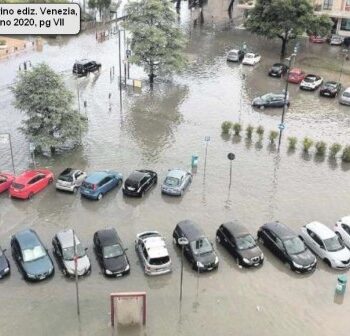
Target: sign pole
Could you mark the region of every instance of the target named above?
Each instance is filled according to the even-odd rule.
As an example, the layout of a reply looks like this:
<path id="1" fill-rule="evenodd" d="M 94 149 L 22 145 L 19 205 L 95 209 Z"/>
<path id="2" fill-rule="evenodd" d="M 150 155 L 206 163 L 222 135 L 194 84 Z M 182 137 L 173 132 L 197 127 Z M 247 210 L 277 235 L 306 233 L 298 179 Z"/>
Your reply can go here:
<path id="1" fill-rule="evenodd" d="M 75 276 L 75 278 L 76 293 L 77 309 L 77 315 L 80 316 L 80 310 L 79 293 L 78 280 L 77 263 L 78 260 L 76 243 L 75 234 L 74 230 L 72 230 L 73 237 L 74 255 Z"/>
<path id="2" fill-rule="evenodd" d="M 12 166 L 14 174 L 16 174 L 15 171 L 14 159 L 13 154 L 12 144 L 11 137 L 10 133 L 8 133 L 10 148 L 11 154 L 11 158 Z"/>

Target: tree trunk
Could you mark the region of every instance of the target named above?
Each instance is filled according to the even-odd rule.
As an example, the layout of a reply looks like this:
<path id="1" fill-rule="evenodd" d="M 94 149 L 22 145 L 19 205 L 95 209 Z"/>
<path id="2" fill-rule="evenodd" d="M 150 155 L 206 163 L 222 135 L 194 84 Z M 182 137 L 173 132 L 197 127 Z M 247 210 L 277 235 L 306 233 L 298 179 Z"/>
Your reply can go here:
<path id="1" fill-rule="evenodd" d="M 286 38 L 281 38 L 282 40 L 281 53 L 281 57 L 282 59 L 285 55 L 287 45 L 287 41 L 288 42 Z"/>
<path id="2" fill-rule="evenodd" d="M 230 3 L 228 9 L 228 14 L 230 19 L 232 19 L 232 17 L 233 5 L 235 0 L 230 0 Z"/>
<path id="3" fill-rule="evenodd" d="M 57 149 L 53 146 L 51 146 L 50 149 L 52 155 L 55 154 L 56 150 Z"/>
<path id="4" fill-rule="evenodd" d="M 150 63 L 150 69 L 149 78 L 150 84 L 150 88 L 153 89 L 154 78 L 156 77 L 154 73 L 154 68 L 152 60 Z"/>
<path id="5" fill-rule="evenodd" d="M 176 10 L 180 10 L 181 8 L 181 0 L 177 0 L 176 3 Z"/>

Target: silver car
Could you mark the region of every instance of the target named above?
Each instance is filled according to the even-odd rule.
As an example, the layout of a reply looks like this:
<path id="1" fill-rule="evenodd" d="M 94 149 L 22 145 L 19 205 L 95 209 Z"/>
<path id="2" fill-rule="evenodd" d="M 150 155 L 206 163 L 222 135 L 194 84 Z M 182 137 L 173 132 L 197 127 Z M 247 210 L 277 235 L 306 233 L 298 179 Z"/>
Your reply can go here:
<path id="1" fill-rule="evenodd" d="M 144 269 L 145 274 L 150 275 L 158 275 L 165 274 L 171 272 L 171 262 L 164 238 L 156 231 L 147 231 L 136 235 L 137 238 L 135 242 L 135 248 Z"/>
<path id="2" fill-rule="evenodd" d="M 84 248 L 72 229 L 67 229 L 69 230 L 61 231 L 55 235 L 52 241 L 54 254 L 63 274 L 67 276 L 75 276 L 75 256 L 77 261 L 77 272 L 78 276 L 82 276 L 86 274 L 90 273 L 91 269 L 90 261 L 86 253 L 87 248 Z M 75 238 L 75 244 L 76 252 L 74 249 L 73 233 Z"/>
<path id="3" fill-rule="evenodd" d="M 56 185 L 56 189 L 76 193 L 78 189 L 81 185 L 87 175 L 85 172 L 80 170 L 71 168 L 67 168 L 60 174 L 57 180 Z"/>
<path id="4" fill-rule="evenodd" d="M 345 105 L 350 105 L 350 87 L 348 87 L 348 88 L 344 90 L 339 98 L 339 103 Z"/>
<path id="5" fill-rule="evenodd" d="M 188 171 L 183 170 L 179 169 L 173 169 L 169 170 L 167 175 L 162 185 L 161 189 L 162 193 L 167 194 L 173 196 L 182 196 L 187 188 L 190 184 L 192 181 L 192 174 Z"/>

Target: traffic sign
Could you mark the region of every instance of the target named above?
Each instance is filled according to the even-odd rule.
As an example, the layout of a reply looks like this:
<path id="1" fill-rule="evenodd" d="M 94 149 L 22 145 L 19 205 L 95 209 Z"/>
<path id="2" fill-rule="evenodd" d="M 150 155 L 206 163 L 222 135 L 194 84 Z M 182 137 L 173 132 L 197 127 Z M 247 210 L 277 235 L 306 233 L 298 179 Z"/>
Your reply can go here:
<path id="1" fill-rule="evenodd" d="M 278 126 L 278 127 L 280 130 L 284 130 L 285 128 L 285 124 L 284 123 L 280 123 Z"/>
<path id="2" fill-rule="evenodd" d="M 231 161 L 235 159 L 235 154 L 233 153 L 229 153 L 227 156 L 227 158 Z"/>
<path id="3" fill-rule="evenodd" d="M 209 142 L 210 140 L 210 136 L 205 136 L 204 140 L 205 142 Z"/>
<path id="4" fill-rule="evenodd" d="M 128 49 L 127 48 L 126 53 L 127 56 L 131 56 L 131 51 L 132 50 Z"/>

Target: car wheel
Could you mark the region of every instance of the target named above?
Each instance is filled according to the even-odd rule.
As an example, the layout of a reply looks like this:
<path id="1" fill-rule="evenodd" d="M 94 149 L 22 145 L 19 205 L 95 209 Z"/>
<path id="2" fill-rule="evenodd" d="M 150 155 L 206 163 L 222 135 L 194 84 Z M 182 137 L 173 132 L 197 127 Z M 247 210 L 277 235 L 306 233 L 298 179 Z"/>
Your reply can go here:
<path id="1" fill-rule="evenodd" d="M 48 180 L 48 184 L 51 184 L 53 182 L 53 178 L 52 177 Z"/>
<path id="2" fill-rule="evenodd" d="M 62 272 L 64 275 L 65 276 L 67 276 L 67 271 L 65 267 L 64 269 L 63 267 Z"/>
<path id="3" fill-rule="evenodd" d="M 119 187 L 122 183 L 122 180 L 120 179 L 119 178 L 117 186 Z"/>
<path id="4" fill-rule="evenodd" d="M 219 244 L 221 244 L 221 239 L 219 235 L 216 235 L 216 239 Z"/>
<path id="5" fill-rule="evenodd" d="M 263 246 L 264 244 L 264 239 L 263 241 L 262 237 L 258 237 L 259 244 L 260 242 Z"/>
<path id="6" fill-rule="evenodd" d="M 76 194 L 77 194 L 78 190 L 78 187 L 74 187 L 73 189 L 73 193 Z"/>
<path id="7" fill-rule="evenodd" d="M 339 232 L 335 232 L 339 239 L 342 241 L 342 237 Z"/>
<path id="8" fill-rule="evenodd" d="M 145 194 L 145 191 L 142 191 L 140 195 L 141 198 L 144 198 Z"/>
<path id="9" fill-rule="evenodd" d="M 324 263 L 325 262 L 327 266 L 331 268 L 332 267 L 331 263 L 328 259 L 324 259 Z"/>
<path id="10" fill-rule="evenodd" d="M 31 199 L 34 195 L 33 191 L 32 193 L 31 191 L 28 196 L 28 199 Z"/>
<path id="11" fill-rule="evenodd" d="M 181 198 L 182 197 L 184 193 L 184 190 L 181 190 L 180 193 Z"/>
<path id="12" fill-rule="evenodd" d="M 97 200 L 101 200 L 103 198 L 103 194 L 102 193 L 98 194 L 97 199 Z"/>
<path id="13" fill-rule="evenodd" d="M 178 242 L 176 238 L 174 236 L 173 239 L 173 244 L 176 246 L 178 246 Z"/>

